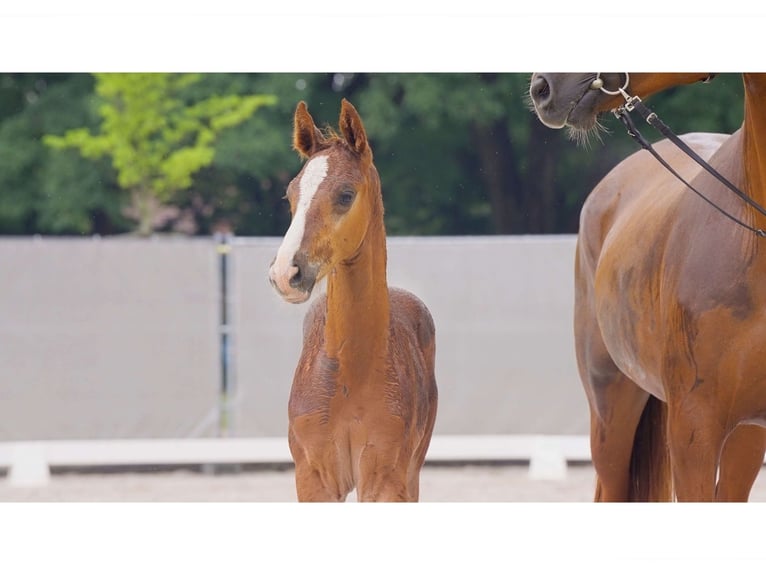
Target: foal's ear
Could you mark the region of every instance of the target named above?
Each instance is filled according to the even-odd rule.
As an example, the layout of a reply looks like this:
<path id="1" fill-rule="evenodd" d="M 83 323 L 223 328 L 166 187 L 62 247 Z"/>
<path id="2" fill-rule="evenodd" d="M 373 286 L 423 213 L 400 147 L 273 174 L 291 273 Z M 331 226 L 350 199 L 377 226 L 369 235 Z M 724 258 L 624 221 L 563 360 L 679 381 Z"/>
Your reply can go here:
<path id="1" fill-rule="evenodd" d="M 353 151 L 360 155 L 367 153 L 372 154 L 368 144 L 366 132 L 361 119 L 358 113 L 352 104 L 344 98 L 341 103 L 341 108 L 339 124 L 342 135 Z"/>
<path id="2" fill-rule="evenodd" d="M 324 137 L 321 132 L 316 126 L 312 117 L 309 113 L 306 105 L 304 101 L 300 101 L 297 106 L 294 117 L 293 148 L 303 157 L 308 157 L 320 149 Z"/>

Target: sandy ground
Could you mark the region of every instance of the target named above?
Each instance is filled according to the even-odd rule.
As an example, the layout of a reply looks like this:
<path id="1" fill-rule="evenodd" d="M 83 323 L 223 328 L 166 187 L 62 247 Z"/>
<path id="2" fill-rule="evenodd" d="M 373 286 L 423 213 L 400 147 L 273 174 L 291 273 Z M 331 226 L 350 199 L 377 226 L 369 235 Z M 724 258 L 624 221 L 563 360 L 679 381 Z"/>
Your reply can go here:
<path id="1" fill-rule="evenodd" d="M 293 469 L 281 470 L 268 469 L 218 473 L 177 470 L 162 472 L 109 473 L 105 474 L 54 473 L 48 485 L 40 487 L 13 487 L 0 478 L 0 502 L 235 502 L 295 502 Z M 569 466 L 566 480 L 530 480 L 527 465 L 482 465 L 446 466 L 426 465 L 421 474 L 421 502 L 589 502 L 592 498 L 594 475 L 591 465 Z M 755 484 L 751 496 L 751 501 L 766 502 L 766 473 L 762 472 Z M 356 495 L 352 492 L 347 500 L 356 501 Z"/>

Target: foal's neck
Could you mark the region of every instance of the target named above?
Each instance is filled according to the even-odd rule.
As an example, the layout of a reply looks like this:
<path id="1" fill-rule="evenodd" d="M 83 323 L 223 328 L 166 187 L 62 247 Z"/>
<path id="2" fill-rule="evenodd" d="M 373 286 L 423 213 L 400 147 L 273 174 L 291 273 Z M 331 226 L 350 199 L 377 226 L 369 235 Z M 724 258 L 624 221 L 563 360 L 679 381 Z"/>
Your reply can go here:
<path id="1" fill-rule="evenodd" d="M 370 222 L 367 234 L 358 252 L 351 260 L 341 263 L 330 272 L 327 281 L 327 315 L 325 331 L 326 351 L 329 356 L 337 358 L 342 362 L 351 361 L 358 365 L 371 367 L 384 358 L 387 347 L 389 323 L 389 301 L 386 277 L 386 235 L 382 220 Z"/>

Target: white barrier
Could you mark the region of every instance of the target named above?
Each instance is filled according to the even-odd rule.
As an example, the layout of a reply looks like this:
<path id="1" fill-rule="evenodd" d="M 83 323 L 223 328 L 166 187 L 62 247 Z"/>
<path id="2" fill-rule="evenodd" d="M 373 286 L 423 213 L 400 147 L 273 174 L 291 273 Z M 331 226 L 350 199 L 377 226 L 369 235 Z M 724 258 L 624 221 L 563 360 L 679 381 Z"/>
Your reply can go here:
<path id="1" fill-rule="evenodd" d="M 309 307 L 283 303 L 267 280 L 267 268 L 282 238 L 235 238 L 224 267 L 217 244 L 207 238 L 165 238 L 146 240 L 134 238 L 74 239 L 0 238 L 1 267 L 8 270 L 0 284 L 0 441 L 214 438 L 218 436 L 262 438 L 287 435 L 286 409 L 294 370 L 300 354 L 303 318 Z M 574 301 L 572 276 L 576 236 L 389 237 L 388 282 L 414 292 L 429 306 L 436 325 L 436 378 L 440 395 L 434 435 L 573 435 L 589 433 L 588 406 L 576 368 L 572 328 Z M 224 329 L 220 324 L 223 295 L 221 269 L 229 270 L 225 302 L 232 306 Z"/>
<path id="2" fill-rule="evenodd" d="M 171 439 L 45 441 L 28 441 L 0 443 L 0 468 L 7 468 L 9 484 L 22 487 L 43 486 L 48 483 L 51 467 L 117 467 L 236 464 L 277 464 L 292 463 L 286 437 L 269 438 Z M 560 480 L 566 477 L 567 462 L 587 462 L 591 460 L 588 438 L 584 436 L 556 435 L 448 435 L 433 436 L 425 464 L 441 462 L 529 462 L 530 478 Z"/>

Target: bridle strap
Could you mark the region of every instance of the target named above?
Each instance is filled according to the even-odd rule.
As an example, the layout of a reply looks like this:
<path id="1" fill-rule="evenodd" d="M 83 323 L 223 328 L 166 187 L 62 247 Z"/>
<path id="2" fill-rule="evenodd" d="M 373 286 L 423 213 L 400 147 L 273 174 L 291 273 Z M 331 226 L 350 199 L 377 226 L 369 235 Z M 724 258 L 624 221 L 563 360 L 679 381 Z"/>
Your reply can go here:
<path id="1" fill-rule="evenodd" d="M 692 159 L 696 162 L 744 201 L 753 207 L 763 215 L 766 215 L 766 209 L 752 199 L 738 188 L 711 166 L 703 159 L 671 130 L 659 117 L 641 102 L 638 102 L 634 107 L 645 120 L 683 151 Z"/>
<path id="2" fill-rule="evenodd" d="M 642 135 L 635 125 L 626 110 L 624 113 L 614 113 L 626 128 L 628 134 L 634 139 L 646 150 L 654 156 L 657 161 L 679 180 L 687 186 L 692 191 L 707 203 L 723 215 L 737 224 L 761 237 L 766 237 L 766 232 L 762 229 L 753 227 L 737 218 L 724 210 L 703 194 L 688 182 L 664 160 L 648 141 Z M 707 165 L 701 158 L 697 159 L 699 156 L 673 133 L 674 138 L 669 138 L 674 143 L 678 144 L 675 140 L 682 143 L 678 146 L 694 160 Z M 735 193 L 741 197 L 741 191 L 735 187 Z M 755 204 L 756 209 L 763 212 L 763 208 L 759 205 Z M 745 196 L 747 203 L 754 203 L 749 197 Z M 724 179 L 728 187 L 734 185 Z M 716 170 L 717 178 L 723 178 Z"/>
<path id="3" fill-rule="evenodd" d="M 696 189 L 671 167 L 642 135 L 631 119 L 629 113 L 635 109 L 646 121 L 725 186 L 742 200 L 763 215 L 766 215 L 766 209 L 743 192 L 711 166 L 682 140 L 652 111 L 644 104 L 638 96 L 629 96 L 625 91 L 627 80 L 626 85 L 618 91 L 627 99 L 625 103 L 614 111 L 615 116 L 622 122 L 630 136 L 638 142 L 641 147 L 648 151 L 670 172 L 696 194 L 722 214 L 739 225 L 761 237 L 766 237 L 766 231 L 749 225 L 724 210 Z"/>

